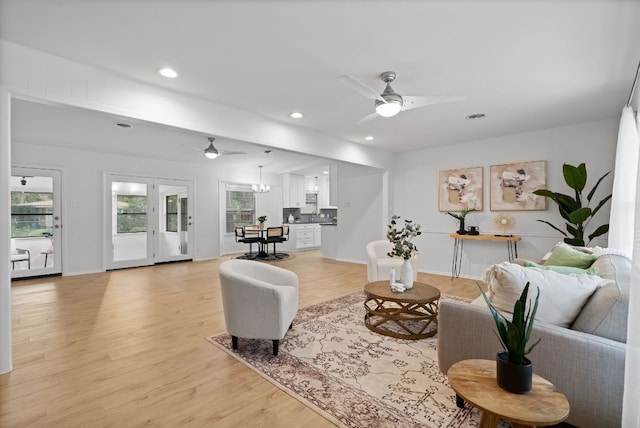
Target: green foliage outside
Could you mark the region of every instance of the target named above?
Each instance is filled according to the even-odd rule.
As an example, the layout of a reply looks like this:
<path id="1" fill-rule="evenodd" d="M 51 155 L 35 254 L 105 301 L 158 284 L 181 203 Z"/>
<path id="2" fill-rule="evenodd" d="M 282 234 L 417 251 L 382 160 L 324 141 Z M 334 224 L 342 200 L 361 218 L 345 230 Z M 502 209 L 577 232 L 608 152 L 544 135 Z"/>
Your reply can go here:
<path id="1" fill-rule="evenodd" d="M 53 222 L 53 194 L 41 192 L 11 192 L 11 235 L 13 238 L 30 237 L 41 237 L 46 233 L 50 233 Z"/>
<path id="2" fill-rule="evenodd" d="M 131 195 L 117 195 L 117 233 L 133 233 L 146 232 L 147 228 L 147 196 Z"/>

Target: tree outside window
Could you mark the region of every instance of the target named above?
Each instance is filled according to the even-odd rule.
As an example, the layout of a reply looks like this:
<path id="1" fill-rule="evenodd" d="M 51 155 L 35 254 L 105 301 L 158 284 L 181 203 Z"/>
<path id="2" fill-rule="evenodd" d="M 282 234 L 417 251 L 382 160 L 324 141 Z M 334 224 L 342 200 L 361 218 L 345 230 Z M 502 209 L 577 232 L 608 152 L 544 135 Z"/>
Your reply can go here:
<path id="1" fill-rule="evenodd" d="M 146 232 L 147 228 L 147 196 L 129 195 L 117 195 L 117 233 L 139 233 Z"/>
<path id="2" fill-rule="evenodd" d="M 250 186 L 227 186 L 226 195 L 226 233 L 233 233 L 235 227 L 241 227 L 256 224 L 255 219 L 255 195 Z"/>
<path id="3" fill-rule="evenodd" d="M 51 234 L 53 223 L 53 193 L 45 192 L 11 192 L 11 238 L 34 237 L 41 237 L 45 234 Z"/>

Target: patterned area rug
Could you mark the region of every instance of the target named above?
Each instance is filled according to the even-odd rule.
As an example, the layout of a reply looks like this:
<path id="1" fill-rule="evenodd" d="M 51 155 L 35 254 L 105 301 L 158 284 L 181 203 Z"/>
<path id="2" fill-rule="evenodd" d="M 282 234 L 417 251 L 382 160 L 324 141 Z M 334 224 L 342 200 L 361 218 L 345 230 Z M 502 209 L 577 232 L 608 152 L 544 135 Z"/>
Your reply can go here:
<path id="1" fill-rule="evenodd" d="M 342 427 L 476 427 L 480 419 L 480 412 L 466 405 L 464 409 L 456 408 L 454 391 L 449 386 L 446 378 L 437 367 L 436 337 L 416 341 L 396 339 L 371 332 L 364 325 L 364 293 L 360 291 L 331 301 L 300 310 L 291 329 L 280 343 L 279 355 L 273 357 L 271 340 L 239 340 L 238 351 L 231 351 L 231 337 L 226 333 L 206 338 L 211 342 L 240 360 L 275 385 L 312 408 L 330 421 Z"/>

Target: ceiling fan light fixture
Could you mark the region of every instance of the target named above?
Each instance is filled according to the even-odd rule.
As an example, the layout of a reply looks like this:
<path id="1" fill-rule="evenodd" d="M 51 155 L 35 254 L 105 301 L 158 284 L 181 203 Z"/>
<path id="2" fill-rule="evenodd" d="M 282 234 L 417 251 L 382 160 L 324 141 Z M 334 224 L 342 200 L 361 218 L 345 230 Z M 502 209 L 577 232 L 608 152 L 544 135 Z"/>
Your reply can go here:
<path id="1" fill-rule="evenodd" d="M 214 159 L 218 157 L 220 155 L 219 154 L 218 150 L 214 147 L 212 142 L 210 142 L 210 144 L 204 151 L 206 157 L 210 159 Z"/>
<path id="2" fill-rule="evenodd" d="M 388 100 L 386 103 L 377 99 L 375 107 L 377 114 L 383 117 L 392 117 L 398 114 L 401 110 L 402 106 L 402 102 L 399 100 Z"/>

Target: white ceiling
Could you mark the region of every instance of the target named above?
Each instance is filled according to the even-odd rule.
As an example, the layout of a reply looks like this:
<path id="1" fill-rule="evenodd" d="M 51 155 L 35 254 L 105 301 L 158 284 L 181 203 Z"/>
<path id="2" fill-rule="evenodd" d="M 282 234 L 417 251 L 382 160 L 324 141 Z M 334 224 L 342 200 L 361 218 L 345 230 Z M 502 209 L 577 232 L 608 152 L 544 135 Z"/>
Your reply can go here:
<path id="1" fill-rule="evenodd" d="M 628 97 L 640 55 L 640 1 L 607 0 L 471 1 L 359 1 L 317 0 L 281 1 L 100 1 L 0 0 L 0 38 L 120 73 L 135 79 L 241 108 L 281 122 L 312 128 L 353 142 L 399 152 L 618 116 Z M 394 118 L 379 118 L 357 126 L 358 120 L 373 112 L 373 103 L 337 78 L 346 73 L 381 92 L 384 86 L 377 76 L 388 69 L 399 73 L 393 89 L 404 95 L 465 95 L 464 101 L 404 111 Z M 170 81 L 157 75 L 156 69 L 167 64 L 178 70 L 179 78 Z M 206 147 L 204 136 L 186 133 L 180 144 Z M 220 142 L 218 149 L 235 150 L 240 141 Z M 484 120 L 464 120 L 467 114 L 486 113 Z M 287 115 L 297 109 L 306 115 L 296 122 Z M 29 131 L 15 126 L 14 135 Z M 19 107 L 27 114 L 31 103 Z M 368 134 L 375 137 L 375 141 L 363 141 Z"/>

